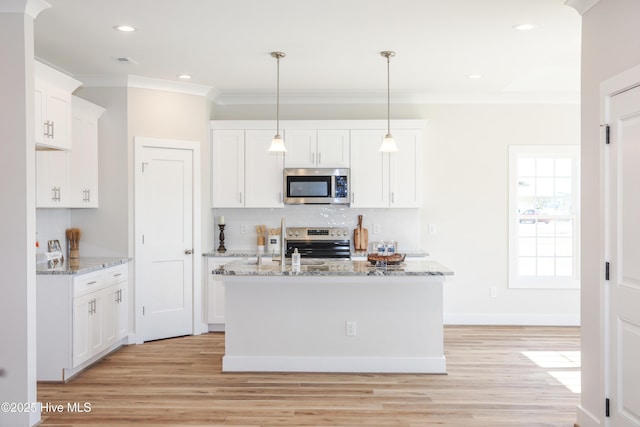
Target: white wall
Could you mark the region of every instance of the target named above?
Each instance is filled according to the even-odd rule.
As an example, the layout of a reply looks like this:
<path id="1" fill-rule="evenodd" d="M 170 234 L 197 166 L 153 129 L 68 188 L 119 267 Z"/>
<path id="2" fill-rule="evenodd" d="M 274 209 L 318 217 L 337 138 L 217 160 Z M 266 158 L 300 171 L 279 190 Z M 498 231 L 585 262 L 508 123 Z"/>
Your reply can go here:
<path id="1" fill-rule="evenodd" d="M 599 193 L 602 160 L 601 156 L 600 117 L 600 83 L 640 63 L 640 27 L 637 20 L 640 15 L 640 0 L 601 0 L 583 15 L 582 28 L 582 153 L 582 291 L 581 295 L 582 327 L 582 390 L 578 421 L 582 427 L 604 425 L 605 373 L 604 337 L 603 333 L 605 309 L 602 296 L 601 279 L 603 275 L 604 261 L 602 254 L 604 244 L 602 207 L 604 203 Z"/>
<path id="2" fill-rule="evenodd" d="M 453 269 L 456 275 L 445 285 L 445 321 L 449 323 L 486 324 L 579 324 L 579 290 L 533 290 L 508 288 L 508 145 L 513 144 L 579 144 L 579 105 L 481 105 L 448 105 L 392 105 L 393 119 L 426 119 L 424 155 L 424 207 L 416 213 L 369 209 L 365 214 L 365 221 L 371 237 L 373 221 L 382 221 L 382 230 L 392 230 L 382 238 L 389 236 L 400 241 L 400 250 L 408 246 L 428 252 L 432 258 Z M 386 105 L 283 105 L 281 109 L 281 119 L 381 119 L 386 117 Z M 273 116 L 273 105 L 224 106 L 216 105 L 212 119 L 264 119 Z M 225 221 L 243 221 L 253 226 L 262 217 L 267 219 L 267 226 L 278 226 L 279 210 L 238 210 L 216 209 L 213 215 L 225 214 Z M 238 235 L 236 223 L 232 223 L 225 232 L 227 248 L 252 242 L 256 235 L 249 228 L 250 237 Z M 354 225 L 348 220 L 358 214 L 336 210 L 319 225 Z M 322 212 L 302 206 L 311 219 L 321 220 Z M 284 210 L 287 219 L 293 212 L 293 222 L 305 221 L 297 211 Z M 428 224 L 436 224 L 437 234 L 428 235 Z M 490 287 L 497 287 L 497 298 L 490 298 Z"/>

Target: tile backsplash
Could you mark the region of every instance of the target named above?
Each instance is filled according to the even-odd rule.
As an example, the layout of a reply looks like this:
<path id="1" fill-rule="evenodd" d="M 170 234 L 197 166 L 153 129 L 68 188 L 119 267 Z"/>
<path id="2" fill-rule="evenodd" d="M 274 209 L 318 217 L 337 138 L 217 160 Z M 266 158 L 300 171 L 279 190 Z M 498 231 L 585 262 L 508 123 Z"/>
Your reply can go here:
<path id="1" fill-rule="evenodd" d="M 66 229 L 70 227 L 70 209 L 59 209 L 55 208 L 49 209 L 38 208 L 36 211 L 36 223 L 37 239 L 39 243 L 39 248 L 37 248 L 36 253 L 42 253 L 47 252 L 47 244 L 49 240 L 58 240 L 60 244 L 65 260 L 68 256 L 67 241 L 65 233 Z"/>
<path id="2" fill-rule="evenodd" d="M 215 248 L 203 248 L 204 251 L 217 249 L 219 242 L 219 233 L 218 222 L 221 215 L 225 217 L 225 247 L 229 250 L 255 250 L 257 246 L 257 238 L 256 225 L 265 224 L 267 229 L 280 227 L 281 218 L 285 218 L 285 227 L 346 227 L 352 230 L 357 227 L 357 215 L 363 215 L 363 227 L 368 229 L 369 242 L 381 240 L 394 240 L 398 242 L 398 252 L 420 250 L 420 209 L 358 209 L 337 205 L 288 205 L 281 209 L 277 209 L 219 208 L 211 211 L 214 218 Z M 380 232 L 376 233 L 378 227 Z"/>

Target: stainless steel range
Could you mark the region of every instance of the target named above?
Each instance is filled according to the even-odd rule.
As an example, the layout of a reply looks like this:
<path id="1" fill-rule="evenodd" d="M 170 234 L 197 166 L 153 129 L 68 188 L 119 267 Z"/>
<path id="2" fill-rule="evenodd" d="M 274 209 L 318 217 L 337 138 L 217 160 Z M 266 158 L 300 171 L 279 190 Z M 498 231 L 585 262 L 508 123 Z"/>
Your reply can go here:
<path id="1" fill-rule="evenodd" d="M 286 257 L 290 257 L 296 247 L 302 258 L 339 258 L 346 259 L 350 258 L 351 252 L 351 247 L 350 230 L 346 228 L 334 227 L 315 228 L 307 227 L 291 227 L 286 229 Z"/>

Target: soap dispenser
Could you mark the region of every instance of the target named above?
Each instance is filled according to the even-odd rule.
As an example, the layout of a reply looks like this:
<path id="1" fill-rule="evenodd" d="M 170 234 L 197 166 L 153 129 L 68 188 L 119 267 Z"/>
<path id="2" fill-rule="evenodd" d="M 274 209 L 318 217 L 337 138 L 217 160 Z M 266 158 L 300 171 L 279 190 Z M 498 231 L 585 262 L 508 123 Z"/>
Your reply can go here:
<path id="1" fill-rule="evenodd" d="M 300 253 L 299 253 L 297 248 L 295 248 L 293 253 L 292 256 L 292 265 L 293 269 L 298 270 L 300 269 L 301 262 L 301 258 Z"/>

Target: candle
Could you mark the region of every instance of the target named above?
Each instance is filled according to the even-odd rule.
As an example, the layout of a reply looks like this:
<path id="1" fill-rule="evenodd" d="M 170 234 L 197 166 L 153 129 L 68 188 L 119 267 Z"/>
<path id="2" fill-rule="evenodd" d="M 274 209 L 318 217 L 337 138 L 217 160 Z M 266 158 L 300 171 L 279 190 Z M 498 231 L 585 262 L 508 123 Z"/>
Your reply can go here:
<path id="1" fill-rule="evenodd" d="M 224 225 L 225 223 L 225 221 L 224 216 L 219 216 L 219 225 Z"/>

